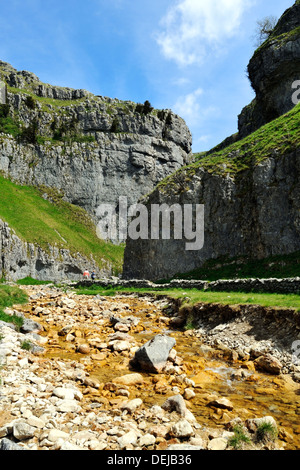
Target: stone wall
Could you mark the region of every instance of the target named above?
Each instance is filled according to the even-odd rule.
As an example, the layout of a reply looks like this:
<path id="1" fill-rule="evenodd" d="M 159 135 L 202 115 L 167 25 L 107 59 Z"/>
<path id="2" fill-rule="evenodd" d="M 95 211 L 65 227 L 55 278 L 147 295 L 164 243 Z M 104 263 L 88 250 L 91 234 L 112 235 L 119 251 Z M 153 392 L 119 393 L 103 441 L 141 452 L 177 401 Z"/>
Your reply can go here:
<path id="1" fill-rule="evenodd" d="M 197 280 L 173 280 L 168 283 L 163 284 L 159 284 L 146 280 L 133 279 L 131 280 L 126 280 L 115 278 L 110 278 L 94 281 L 87 280 L 80 281 L 76 284 L 76 288 L 81 286 L 88 287 L 95 285 L 101 287 L 121 287 L 146 288 L 159 290 L 176 288 L 189 289 L 194 289 L 214 291 L 235 292 L 260 292 L 271 293 L 294 294 L 300 294 L 300 277 L 295 278 L 277 279 L 276 278 L 266 279 L 246 279 L 220 280 L 212 282 Z"/>

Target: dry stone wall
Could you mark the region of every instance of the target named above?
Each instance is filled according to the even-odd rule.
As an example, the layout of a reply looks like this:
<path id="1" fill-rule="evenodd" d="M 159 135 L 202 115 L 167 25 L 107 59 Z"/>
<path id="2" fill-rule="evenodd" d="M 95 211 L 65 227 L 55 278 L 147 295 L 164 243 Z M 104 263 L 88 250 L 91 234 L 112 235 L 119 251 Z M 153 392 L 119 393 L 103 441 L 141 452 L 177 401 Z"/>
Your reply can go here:
<path id="1" fill-rule="evenodd" d="M 122 287 L 145 288 L 161 290 L 171 288 L 194 289 L 214 291 L 235 292 L 262 292 L 271 293 L 294 294 L 300 294 L 300 277 L 294 277 L 296 278 L 276 279 L 278 278 L 264 279 L 244 279 L 220 280 L 212 282 L 197 280 L 173 280 L 168 283 L 159 284 L 146 280 L 133 279 L 129 280 L 114 278 L 109 278 L 101 280 L 93 281 L 86 280 L 77 282 L 76 286 L 82 286 L 89 287 L 93 285 L 101 287 Z"/>

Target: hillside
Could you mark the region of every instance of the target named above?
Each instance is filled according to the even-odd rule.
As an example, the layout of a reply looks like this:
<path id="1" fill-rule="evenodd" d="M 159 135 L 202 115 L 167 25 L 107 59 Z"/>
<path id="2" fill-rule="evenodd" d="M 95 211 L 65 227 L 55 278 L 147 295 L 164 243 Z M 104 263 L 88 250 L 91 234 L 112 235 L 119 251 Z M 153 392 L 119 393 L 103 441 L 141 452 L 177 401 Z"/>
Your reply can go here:
<path id="1" fill-rule="evenodd" d="M 169 110 L 155 110 L 148 101 L 142 104 L 95 95 L 85 90 L 77 90 L 49 85 L 41 82 L 35 74 L 25 71 L 18 71 L 9 64 L 0 61 L 0 73 L 6 87 L 6 103 L 0 104 L 0 171 L 1 177 L 0 214 L 1 261 L 0 275 L 14 278 L 30 276 L 40 279 L 77 279 L 86 267 L 96 270 L 99 275 L 118 274 L 122 268 L 122 256 L 124 248 L 116 245 L 119 240 L 107 244 L 97 238 L 96 227 L 102 216 L 98 209 L 102 204 L 109 204 L 118 211 L 119 197 L 126 196 L 129 204 L 136 203 L 142 195 L 152 190 L 158 182 L 191 160 L 191 134 L 184 121 Z M 13 239 L 19 248 L 19 253 L 14 247 Z"/>
<path id="2" fill-rule="evenodd" d="M 190 161 L 191 153 L 191 134 L 184 121 L 170 110 L 154 110 L 148 102 L 141 104 L 94 95 L 84 90 L 75 90 L 48 85 L 43 83 L 31 72 L 16 70 L 10 65 L 0 61 L 0 71 L 7 86 L 7 104 L 1 106 L 0 121 L 0 167 L 5 176 L 23 184 L 53 187 L 64 193 L 64 199 L 85 209 L 97 223 L 98 219 L 97 210 L 101 203 L 109 203 L 117 207 L 120 196 L 128 196 L 129 204 L 133 204 L 143 195 L 153 189 L 158 182 Z"/>
<path id="3" fill-rule="evenodd" d="M 45 187 L 37 188 L 17 185 L 0 176 L 0 220 L 8 224 L 10 231 L 14 230 L 15 238 L 13 245 L 10 237 L 5 237 L 4 224 L 0 224 L 0 237 L 1 257 L 0 270 L 3 276 L 8 278 L 19 279 L 28 275 L 45 280 L 55 280 L 67 278 L 69 273 L 73 278 L 82 278 L 82 273 L 86 268 L 90 270 L 95 269 L 98 275 L 101 273 L 106 275 L 119 273 L 122 269 L 123 247 L 104 242 L 97 237 L 95 227 L 90 217 L 83 209 L 65 202 L 59 192 Z M 57 260 L 53 259 L 53 251 L 54 247 L 59 255 Z M 22 250 L 13 249 L 18 239 L 17 246 L 23 246 Z M 32 249 L 35 254 L 32 259 Z M 38 250 L 33 249 L 38 246 Z"/>

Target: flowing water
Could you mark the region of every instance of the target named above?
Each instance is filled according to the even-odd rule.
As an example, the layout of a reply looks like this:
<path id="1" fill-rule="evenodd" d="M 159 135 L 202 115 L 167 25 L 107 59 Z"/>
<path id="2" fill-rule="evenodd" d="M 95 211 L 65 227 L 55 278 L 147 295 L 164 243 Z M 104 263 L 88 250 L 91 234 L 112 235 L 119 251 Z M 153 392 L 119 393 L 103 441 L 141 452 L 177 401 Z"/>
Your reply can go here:
<path id="1" fill-rule="evenodd" d="M 276 376 L 256 372 L 252 363 L 238 362 L 228 363 L 220 356 L 220 352 L 212 350 L 191 332 L 170 330 L 163 312 L 153 303 L 141 298 L 119 296 L 117 299 L 112 298 L 102 299 L 106 310 L 118 311 L 125 315 L 136 316 L 139 320 L 139 324 L 129 332 L 139 347 L 160 332 L 168 334 L 176 339 L 176 349 L 178 356 L 182 358 L 183 370 L 187 377 L 195 382 L 195 397 L 188 401 L 188 407 L 196 417 L 200 425 L 211 428 L 222 427 L 233 418 L 239 417 L 243 420 L 271 415 L 275 418 L 285 442 L 285 449 L 300 449 L 300 423 L 299 419 L 300 388 L 286 376 Z M 107 322 L 94 322 L 92 314 L 83 322 L 82 315 L 77 318 L 73 310 L 68 317 L 65 313 L 63 319 L 58 315 L 56 320 L 52 320 L 40 314 L 39 322 L 45 327 L 45 334 L 50 338 L 46 347 L 45 357 L 50 359 L 54 357 L 63 360 L 83 362 L 92 379 L 96 379 L 101 383 L 111 382 L 119 376 L 134 372 L 130 366 L 130 354 L 109 352 L 101 356 L 77 354 L 73 343 L 66 341 L 66 337 L 58 335 L 59 330 L 73 319 L 81 320 L 76 322 L 76 335 L 84 342 L 93 335 L 100 336 L 105 342 L 113 330 Z M 146 406 L 160 405 L 170 396 L 175 395 L 173 386 L 178 386 L 181 392 L 185 389 L 174 380 L 174 376 L 143 373 L 145 380 L 144 384 L 130 391 L 130 398 L 141 397 Z M 233 405 L 233 411 L 216 409 L 207 405 L 216 397 L 226 397 Z M 78 301 L 90 307 L 98 301 L 78 295 Z M 105 392 L 101 391 L 90 395 L 90 401 L 105 400 Z M 51 300 L 44 297 L 40 305 L 48 305 Z M 106 402 L 108 406 L 114 405 L 120 398 Z M 30 306 L 27 313 L 32 314 Z M 122 304 L 127 309 L 122 311 Z M 96 349 L 92 353 L 100 353 Z"/>

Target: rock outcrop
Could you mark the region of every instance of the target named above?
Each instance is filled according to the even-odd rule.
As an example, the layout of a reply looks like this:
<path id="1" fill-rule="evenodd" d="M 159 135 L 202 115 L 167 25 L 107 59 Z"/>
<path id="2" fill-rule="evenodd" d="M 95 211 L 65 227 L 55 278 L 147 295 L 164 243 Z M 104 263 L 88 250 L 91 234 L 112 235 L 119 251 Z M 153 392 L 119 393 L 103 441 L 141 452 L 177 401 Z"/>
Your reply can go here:
<path id="1" fill-rule="evenodd" d="M 22 184 L 43 185 L 56 188 L 63 192 L 65 200 L 83 208 L 97 221 L 97 209 L 101 203 L 110 204 L 117 208 L 120 196 L 127 196 L 129 205 L 137 202 L 139 198 L 152 190 L 158 182 L 185 164 L 189 162 L 191 153 L 191 133 L 182 119 L 169 110 L 160 111 L 133 103 L 94 95 L 86 91 L 55 87 L 41 83 L 35 75 L 27 71 L 18 72 L 8 64 L 0 62 L 0 68 L 8 87 L 7 91 L 9 110 L 9 117 L 14 123 L 15 136 L 9 138 L 7 134 L 0 135 L 0 169 L 5 175 Z"/>
<path id="2" fill-rule="evenodd" d="M 123 277 L 127 278 L 156 280 L 161 279 L 168 279 L 177 274 L 191 271 L 203 265 L 205 261 L 222 257 L 233 258 L 244 256 L 250 259 L 263 259 L 273 255 L 288 254 L 300 250 L 300 202 L 299 193 L 300 155 L 299 150 L 276 158 L 269 158 L 254 167 L 233 176 L 229 173 L 215 174 L 199 165 L 197 169 L 187 168 L 157 187 L 150 196 L 143 201 L 148 209 L 149 219 L 149 227 L 151 227 L 151 204 L 171 206 L 178 203 L 182 208 L 186 204 L 204 204 L 204 245 L 201 250 L 187 251 L 185 238 L 175 239 L 171 229 L 171 238 L 164 240 L 161 233 L 159 239 L 151 239 L 151 232 L 147 240 L 133 240 L 128 238 L 125 251 Z"/>
<path id="3" fill-rule="evenodd" d="M 88 91 L 57 87 L 42 83 L 34 73 L 16 70 L 10 65 L 0 61 L 0 72 L 6 85 L 6 104 L 0 105 L 0 174 L 19 184 L 57 189 L 65 202 L 84 208 L 96 226 L 103 215 L 97 211 L 101 204 L 109 204 L 118 212 L 119 198 L 125 195 L 130 205 L 136 203 L 141 196 L 152 191 L 158 182 L 190 161 L 191 151 L 191 133 L 182 119 L 169 110 L 153 110 L 149 102 L 142 105 L 94 95 Z M 29 276 L 44 280 L 77 279 L 86 266 L 95 270 L 94 262 L 79 254 L 75 258 L 67 251 L 49 247 L 49 253 L 45 253 L 40 247 L 8 237 L 14 232 L 2 224 L 1 229 L 2 244 L 0 274 L 14 278 Z M 103 275 L 112 273 L 110 263 L 101 271 Z"/>
<path id="4" fill-rule="evenodd" d="M 92 258 L 88 259 L 78 253 L 77 256 L 72 255 L 69 251 L 50 246 L 48 251 L 43 250 L 39 246 L 21 240 L 9 226 L 9 225 L 0 219 L 0 272 L 2 277 L 15 281 L 29 276 L 35 279 L 50 281 L 61 281 L 69 278 L 78 280 L 82 279 L 82 274 L 87 266 L 92 266 L 95 270 L 99 269 L 96 265 Z M 102 275 L 105 276 L 111 274 L 111 266 L 107 263 L 107 269 L 102 269 Z"/>
<path id="5" fill-rule="evenodd" d="M 242 138 L 250 134 L 263 125 L 291 110 L 295 105 L 292 99 L 295 89 L 292 88 L 293 83 L 300 80 L 300 5 L 297 0 L 294 5 L 285 11 L 270 36 L 255 52 L 248 65 L 248 73 L 251 84 L 256 94 L 256 96 L 252 103 L 244 108 L 239 117 L 239 136 Z"/>
<path id="6" fill-rule="evenodd" d="M 146 279 L 150 280 L 169 279 L 175 275 L 189 272 L 201 267 L 208 260 L 225 258 L 232 259 L 242 257 L 252 260 L 294 253 L 300 250 L 300 198 L 299 194 L 300 160 L 298 133 L 300 116 L 298 108 L 292 102 L 292 82 L 300 78 L 300 5 L 298 0 L 280 19 L 271 36 L 256 52 L 249 65 L 249 76 L 257 95 L 255 101 L 241 113 L 239 136 L 228 140 L 229 145 L 224 148 L 225 144 L 200 157 L 198 161 L 166 179 L 143 201 L 148 211 L 148 226 L 152 227 L 151 208 L 164 205 L 175 215 L 169 222 L 170 236 L 160 228 L 159 237 L 153 237 L 150 229 L 147 237 L 138 240 L 128 237 L 125 253 L 123 274 L 125 279 Z M 204 246 L 189 250 L 183 219 L 178 222 L 175 206 L 180 207 L 182 216 L 186 205 L 204 205 L 204 223 L 197 227 L 194 216 L 193 232 L 204 235 Z"/>

